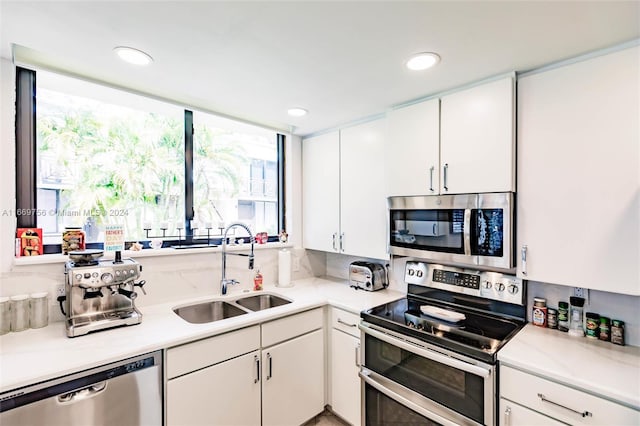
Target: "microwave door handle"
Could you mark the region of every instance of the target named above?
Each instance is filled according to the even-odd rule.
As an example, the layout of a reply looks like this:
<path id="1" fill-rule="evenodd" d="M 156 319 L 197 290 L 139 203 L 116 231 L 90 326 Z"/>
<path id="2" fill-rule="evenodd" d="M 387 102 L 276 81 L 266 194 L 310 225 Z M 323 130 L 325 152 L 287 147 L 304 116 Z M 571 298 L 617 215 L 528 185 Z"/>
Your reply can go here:
<path id="1" fill-rule="evenodd" d="M 463 234 L 464 252 L 467 256 L 471 255 L 471 219 L 472 209 L 465 209 L 464 213 Z"/>

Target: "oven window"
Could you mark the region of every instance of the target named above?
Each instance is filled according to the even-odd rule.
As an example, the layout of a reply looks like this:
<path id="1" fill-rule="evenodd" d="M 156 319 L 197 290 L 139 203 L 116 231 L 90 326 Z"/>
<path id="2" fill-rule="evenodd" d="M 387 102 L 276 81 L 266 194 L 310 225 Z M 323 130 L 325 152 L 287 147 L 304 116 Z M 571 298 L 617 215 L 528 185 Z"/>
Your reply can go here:
<path id="1" fill-rule="evenodd" d="M 365 366 L 375 372 L 422 395 L 427 398 L 480 423 L 484 422 L 484 380 L 480 377 L 415 354 L 366 334 L 365 339 Z"/>
<path id="2" fill-rule="evenodd" d="M 472 244 L 471 251 L 473 255 L 496 257 L 503 257 L 504 229 L 504 209 L 474 209 L 472 212 L 471 234 Z"/>
<path id="3" fill-rule="evenodd" d="M 390 241 L 393 246 L 451 253 L 464 254 L 464 209 L 452 209 L 448 210 L 391 210 L 391 236 Z"/>
<path id="4" fill-rule="evenodd" d="M 365 390 L 365 399 L 366 403 L 365 422 L 367 426 L 399 425 L 406 426 L 439 426 L 440 424 L 432 421 L 390 398 L 371 386 L 367 384 Z"/>

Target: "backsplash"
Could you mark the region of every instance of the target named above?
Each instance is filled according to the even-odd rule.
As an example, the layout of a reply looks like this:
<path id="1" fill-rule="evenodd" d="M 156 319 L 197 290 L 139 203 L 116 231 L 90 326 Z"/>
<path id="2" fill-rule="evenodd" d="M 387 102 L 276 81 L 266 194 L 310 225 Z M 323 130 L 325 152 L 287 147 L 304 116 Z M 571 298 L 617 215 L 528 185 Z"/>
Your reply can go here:
<path id="1" fill-rule="evenodd" d="M 147 282 L 145 288 L 147 295 L 140 294 L 136 301 L 136 306 L 140 307 L 199 297 L 220 295 L 221 257 L 220 252 L 184 254 L 172 256 L 161 256 L 133 258 L 141 264 L 143 269 L 141 278 Z M 56 291 L 59 286 L 64 284 L 64 267 L 62 263 L 13 266 L 11 272 L 0 274 L 0 296 L 9 296 L 19 294 L 41 292 L 49 292 L 49 303 L 50 321 L 61 321 L 65 318 L 61 313 L 56 297 Z M 278 277 L 278 248 L 263 248 L 255 252 L 255 270 L 247 270 L 247 257 L 227 256 L 227 276 L 241 282 L 229 287 L 229 295 L 252 289 L 254 276 L 259 266 L 265 284 L 276 284 Z M 299 260 L 299 271 L 292 271 L 292 280 L 325 275 L 325 258 L 323 254 L 302 249 L 289 248 Z"/>

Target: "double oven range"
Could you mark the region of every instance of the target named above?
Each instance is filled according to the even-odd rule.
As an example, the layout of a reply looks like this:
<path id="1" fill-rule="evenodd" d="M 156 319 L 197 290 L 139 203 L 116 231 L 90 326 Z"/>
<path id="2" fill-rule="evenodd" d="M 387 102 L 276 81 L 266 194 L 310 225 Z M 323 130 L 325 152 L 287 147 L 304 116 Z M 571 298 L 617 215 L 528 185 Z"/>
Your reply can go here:
<path id="1" fill-rule="evenodd" d="M 497 351 L 526 324 L 526 283 L 517 277 L 494 272 L 483 272 L 410 261 L 406 263 L 404 278 L 408 286 L 407 297 L 361 312 L 361 328 L 362 362 L 361 373 L 363 404 L 363 425 L 493 425 L 496 421 Z"/>

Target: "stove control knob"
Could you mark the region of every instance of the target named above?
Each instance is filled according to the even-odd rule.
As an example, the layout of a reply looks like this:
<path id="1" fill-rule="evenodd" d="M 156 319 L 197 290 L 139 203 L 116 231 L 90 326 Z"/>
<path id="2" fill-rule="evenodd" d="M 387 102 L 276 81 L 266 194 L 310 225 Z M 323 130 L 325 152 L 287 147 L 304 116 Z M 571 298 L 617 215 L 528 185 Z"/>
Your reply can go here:
<path id="1" fill-rule="evenodd" d="M 510 284 L 508 288 L 508 292 L 511 294 L 517 294 L 519 290 L 517 286 L 513 284 Z"/>
<path id="2" fill-rule="evenodd" d="M 103 273 L 101 277 L 102 282 L 103 282 L 106 284 L 108 284 L 112 282 L 113 280 L 113 275 L 110 273 Z"/>
<path id="3" fill-rule="evenodd" d="M 483 285 L 484 288 L 487 289 L 491 289 L 493 286 L 492 282 L 488 281 L 485 281 Z"/>
<path id="4" fill-rule="evenodd" d="M 505 285 L 503 283 L 499 283 L 496 285 L 497 291 L 501 292 L 505 290 Z"/>

